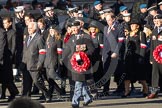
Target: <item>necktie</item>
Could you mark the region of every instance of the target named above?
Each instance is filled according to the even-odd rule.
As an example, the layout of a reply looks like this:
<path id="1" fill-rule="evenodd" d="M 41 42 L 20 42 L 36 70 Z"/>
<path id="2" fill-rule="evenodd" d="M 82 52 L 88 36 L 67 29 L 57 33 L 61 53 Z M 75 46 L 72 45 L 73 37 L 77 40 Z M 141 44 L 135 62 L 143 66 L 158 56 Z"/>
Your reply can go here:
<path id="1" fill-rule="evenodd" d="M 32 36 L 29 36 L 27 43 L 27 45 L 28 47 L 32 39 Z"/>

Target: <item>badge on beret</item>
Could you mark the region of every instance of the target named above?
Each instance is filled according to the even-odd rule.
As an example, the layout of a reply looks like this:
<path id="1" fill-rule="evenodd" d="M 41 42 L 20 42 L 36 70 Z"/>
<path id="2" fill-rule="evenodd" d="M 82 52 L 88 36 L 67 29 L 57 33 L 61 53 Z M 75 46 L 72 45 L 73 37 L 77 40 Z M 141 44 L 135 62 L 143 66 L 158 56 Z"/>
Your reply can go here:
<path id="1" fill-rule="evenodd" d="M 156 36 L 154 36 L 156 35 L 152 36 L 152 40 L 156 40 Z"/>

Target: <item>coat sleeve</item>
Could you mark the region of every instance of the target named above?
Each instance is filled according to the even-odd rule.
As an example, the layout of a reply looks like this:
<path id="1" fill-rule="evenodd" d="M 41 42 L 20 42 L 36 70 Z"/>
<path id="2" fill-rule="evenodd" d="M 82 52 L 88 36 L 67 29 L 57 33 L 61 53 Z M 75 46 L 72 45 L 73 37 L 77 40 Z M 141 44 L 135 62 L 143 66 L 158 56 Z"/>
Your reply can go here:
<path id="1" fill-rule="evenodd" d="M 3 32 L 3 31 L 0 30 L 0 65 L 3 65 L 3 60 L 4 50 L 6 42 Z"/>
<path id="2" fill-rule="evenodd" d="M 71 41 L 69 40 L 67 44 L 66 42 L 66 45 L 63 50 L 62 56 L 62 60 L 65 65 L 69 65 L 67 64 L 68 62 L 71 50 L 70 45 L 71 47 Z"/>
<path id="3" fill-rule="evenodd" d="M 155 44 L 154 46 L 155 43 L 155 40 L 152 39 L 156 36 L 152 35 L 151 37 L 150 48 L 150 62 L 154 61 L 153 60 L 153 52 Z"/>
<path id="4" fill-rule="evenodd" d="M 102 55 L 102 51 L 104 46 L 103 43 L 103 35 L 104 34 L 100 33 L 98 35 L 98 40 L 100 48 L 100 55 Z"/>
<path id="5" fill-rule="evenodd" d="M 114 51 L 114 53 L 118 54 L 119 56 L 119 52 L 123 44 L 125 35 L 124 34 L 124 30 L 123 26 L 119 24 L 118 27 L 117 27 L 119 31 L 118 32 L 117 41 L 117 45 Z"/>
<path id="6" fill-rule="evenodd" d="M 63 50 L 62 47 L 62 40 L 58 40 L 57 43 L 57 52 L 58 56 L 58 60 L 59 62 L 62 57 Z"/>
<path id="7" fill-rule="evenodd" d="M 16 33 L 15 30 L 12 36 L 12 55 L 16 54 L 15 53 L 16 45 Z"/>
<path id="8" fill-rule="evenodd" d="M 46 51 L 45 46 L 45 42 L 43 38 L 41 37 L 37 40 L 38 42 L 38 47 L 39 53 L 38 66 L 43 66 L 44 61 L 45 59 Z"/>
<path id="9" fill-rule="evenodd" d="M 146 52 L 147 45 L 145 44 L 147 44 L 146 40 L 146 36 L 144 32 L 140 32 L 140 56 L 144 57 Z"/>

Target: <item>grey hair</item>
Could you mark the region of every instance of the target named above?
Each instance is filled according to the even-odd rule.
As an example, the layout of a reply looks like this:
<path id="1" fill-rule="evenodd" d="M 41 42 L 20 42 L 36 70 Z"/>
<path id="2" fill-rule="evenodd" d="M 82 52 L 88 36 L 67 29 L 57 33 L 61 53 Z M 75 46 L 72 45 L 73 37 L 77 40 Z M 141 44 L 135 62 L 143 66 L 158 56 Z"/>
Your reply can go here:
<path id="1" fill-rule="evenodd" d="M 37 22 L 31 22 L 28 24 L 32 24 L 35 30 L 38 28 Z"/>

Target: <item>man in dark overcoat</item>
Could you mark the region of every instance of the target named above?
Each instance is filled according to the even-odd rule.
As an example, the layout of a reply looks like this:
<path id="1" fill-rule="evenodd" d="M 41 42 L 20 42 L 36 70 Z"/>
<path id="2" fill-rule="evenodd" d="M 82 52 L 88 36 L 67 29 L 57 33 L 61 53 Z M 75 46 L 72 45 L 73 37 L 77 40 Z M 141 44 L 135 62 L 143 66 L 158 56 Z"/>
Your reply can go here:
<path id="1" fill-rule="evenodd" d="M 106 79 L 104 83 L 104 87 L 103 92 L 108 92 L 109 90 L 110 78 L 113 73 L 114 75 L 115 70 L 117 69 L 118 61 L 120 57 L 120 53 L 121 47 L 124 41 L 124 30 L 123 28 L 115 18 L 114 14 L 112 13 L 111 13 L 106 16 L 106 19 L 108 26 L 105 26 L 104 30 L 104 34 L 103 51 L 102 57 L 103 61 L 104 74 L 105 72 Z"/>
<path id="2" fill-rule="evenodd" d="M 30 74 L 29 79 L 25 82 L 24 83 L 24 89 L 28 89 L 24 91 L 30 92 L 32 86 L 32 82 L 31 79 L 32 79 L 35 85 L 41 90 L 45 97 L 46 101 L 50 101 L 50 94 L 48 92 L 47 88 L 45 86 L 44 82 L 41 77 L 41 70 L 43 66 L 44 58 L 46 53 L 45 46 L 43 40 L 43 38 L 38 34 L 37 29 L 37 23 L 35 22 L 30 22 L 28 26 L 28 30 L 29 36 L 25 39 L 23 52 L 23 58 L 22 62 L 25 63 Z M 27 77 L 26 75 L 25 77 Z"/>
<path id="3" fill-rule="evenodd" d="M 90 59 L 91 61 L 91 57 L 94 51 L 94 46 L 92 40 L 91 40 L 89 35 L 85 33 L 81 30 L 80 23 L 79 21 L 73 21 L 71 29 L 72 27 L 73 33 L 74 34 L 70 39 L 68 43 L 67 43 L 63 52 L 63 58 L 62 56 L 63 61 L 66 66 L 71 72 L 72 76 L 72 80 L 76 81 L 75 82 L 75 86 L 74 93 L 72 100 L 72 107 L 75 108 L 79 108 L 79 103 L 81 95 L 85 96 L 84 97 L 84 103 L 83 105 L 87 106 L 88 104 L 92 102 L 92 98 L 90 96 L 89 91 L 87 85 L 87 80 L 92 78 L 93 69 L 92 71 L 91 68 L 93 67 L 91 67 L 83 72 L 80 73 L 73 68 L 70 61 L 72 56 L 75 52 L 79 52 L 81 51 L 85 52 Z M 80 57 L 77 60 L 78 63 L 82 64 L 83 62 Z"/>
<path id="4" fill-rule="evenodd" d="M 12 30 L 12 21 L 10 17 L 7 17 L 3 18 L 3 26 L 5 30 L 4 34 L 5 32 L 6 45 L 7 43 L 6 47 L 6 51 L 8 51 L 8 53 L 7 53 L 9 57 L 10 58 L 6 57 L 5 59 L 7 62 L 5 63 L 8 63 L 4 65 L 4 69 L 3 73 L 4 77 L 3 76 L 4 80 L 4 83 L 2 83 L 2 94 L 1 98 L 5 98 L 6 87 L 7 89 L 8 87 L 8 85 L 6 85 L 6 82 L 10 82 L 13 87 L 11 90 L 11 94 L 14 93 L 12 94 L 14 95 L 9 98 L 12 100 L 11 98 L 14 98 L 17 93 L 18 95 L 18 91 L 14 83 L 13 82 L 13 74 L 12 67 L 14 63 L 14 59 L 16 44 L 16 32 L 13 28 Z M 15 93 L 13 92 L 12 91 L 15 91 Z"/>
<path id="5" fill-rule="evenodd" d="M 162 66 L 160 62 L 158 61 L 160 60 L 157 60 L 154 52 L 155 52 L 158 47 L 158 46 L 162 44 L 162 15 L 159 15 L 155 16 L 155 18 L 157 22 L 157 26 L 153 31 L 151 39 L 150 55 L 150 61 L 152 65 L 152 85 L 151 94 L 146 98 L 151 99 L 156 98 L 158 93 L 159 79 L 161 78 L 162 72 Z M 158 53 L 159 57 L 160 59 L 161 57 L 161 52 Z"/>

